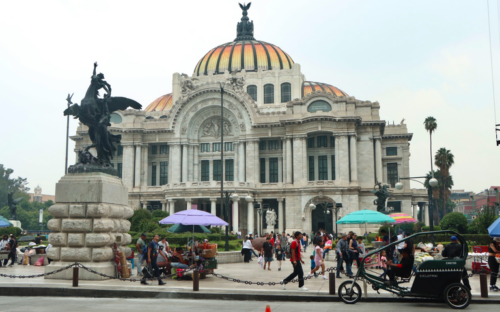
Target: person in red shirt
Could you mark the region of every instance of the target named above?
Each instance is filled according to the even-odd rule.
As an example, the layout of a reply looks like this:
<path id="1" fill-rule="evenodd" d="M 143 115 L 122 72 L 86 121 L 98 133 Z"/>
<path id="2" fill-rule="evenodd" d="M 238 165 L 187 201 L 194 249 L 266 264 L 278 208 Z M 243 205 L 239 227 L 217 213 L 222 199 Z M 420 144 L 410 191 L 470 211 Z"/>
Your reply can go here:
<path id="1" fill-rule="evenodd" d="M 288 277 L 281 281 L 283 287 L 286 291 L 286 284 L 291 281 L 298 276 L 299 282 L 299 290 L 307 291 L 308 289 L 304 287 L 304 275 L 302 267 L 302 264 L 305 264 L 301 257 L 301 251 L 300 253 L 301 247 L 300 242 L 303 236 L 301 232 L 298 231 L 294 233 L 295 240 L 291 244 L 290 248 L 291 254 L 291 258 L 290 260 L 293 266 L 293 273 L 288 276 Z"/>

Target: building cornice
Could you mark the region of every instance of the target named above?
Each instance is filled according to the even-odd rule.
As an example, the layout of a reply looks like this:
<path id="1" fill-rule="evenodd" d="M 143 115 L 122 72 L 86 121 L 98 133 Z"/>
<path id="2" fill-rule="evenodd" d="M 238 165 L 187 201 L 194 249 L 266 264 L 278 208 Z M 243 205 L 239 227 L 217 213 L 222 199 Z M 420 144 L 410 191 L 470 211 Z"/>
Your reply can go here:
<path id="1" fill-rule="evenodd" d="M 385 139 L 405 138 L 407 138 L 410 142 L 414 133 L 402 133 L 400 134 L 391 134 L 383 135 L 382 138 Z"/>

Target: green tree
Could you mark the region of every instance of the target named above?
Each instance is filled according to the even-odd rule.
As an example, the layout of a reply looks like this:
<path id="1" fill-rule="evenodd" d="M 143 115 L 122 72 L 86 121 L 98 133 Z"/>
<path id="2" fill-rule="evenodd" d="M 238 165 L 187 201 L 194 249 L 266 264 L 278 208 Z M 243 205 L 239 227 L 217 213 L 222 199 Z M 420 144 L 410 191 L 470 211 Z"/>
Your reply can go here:
<path id="1" fill-rule="evenodd" d="M 454 185 L 449 171 L 450 167 L 454 164 L 454 155 L 450 151 L 445 148 L 441 148 L 436 152 L 435 159 L 435 165 L 439 167 L 440 174 L 440 178 L 437 180 L 441 183 L 438 187 L 440 191 L 439 197 L 443 203 L 447 203 L 449 197 L 451 193 L 450 189 Z M 442 216 L 446 216 L 446 206 L 442 204 Z"/>
<path id="2" fill-rule="evenodd" d="M 3 164 L 0 164 L 0 207 L 3 207 L 7 205 L 7 197 L 9 193 L 13 193 L 15 198 L 19 198 L 22 194 L 26 195 L 26 192 L 30 190 L 26 186 L 28 183 L 26 178 L 20 178 L 22 177 L 14 178 L 10 177 L 15 170 L 11 169 L 5 168 Z"/>
<path id="3" fill-rule="evenodd" d="M 495 207 L 483 206 L 479 211 L 476 217 L 469 226 L 469 234 L 488 234 L 488 228 L 497 218 L 498 220 L 498 215 L 496 215 Z"/>
<path id="4" fill-rule="evenodd" d="M 25 230 L 40 230 L 39 217 L 39 212 L 41 208 L 43 211 L 43 223 L 45 229 L 47 222 L 53 217 L 49 214 L 48 209 L 53 203 L 52 201 L 48 201 L 44 203 L 35 202 L 31 202 L 26 198 L 17 205 L 17 218 L 21 223 L 22 228 Z M 8 219 L 11 217 L 10 208 L 5 206 L 0 209 L 0 215 Z"/>
<path id="5" fill-rule="evenodd" d="M 430 140 L 430 153 L 431 169 L 431 173 L 434 173 L 433 167 L 432 150 L 432 134 L 437 128 L 437 123 L 435 118 L 431 116 L 430 116 L 425 119 L 424 124 L 425 129 L 429 132 Z M 429 210 L 430 217 L 432 217 L 430 226 L 432 230 L 433 228 L 433 221 L 434 213 L 436 212 Z"/>
<path id="6" fill-rule="evenodd" d="M 456 231 L 462 234 L 466 234 L 468 225 L 467 219 L 464 214 L 457 212 L 453 212 L 446 214 L 443 218 L 440 223 L 440 227 L 445 230 L 451 230 Z"/>

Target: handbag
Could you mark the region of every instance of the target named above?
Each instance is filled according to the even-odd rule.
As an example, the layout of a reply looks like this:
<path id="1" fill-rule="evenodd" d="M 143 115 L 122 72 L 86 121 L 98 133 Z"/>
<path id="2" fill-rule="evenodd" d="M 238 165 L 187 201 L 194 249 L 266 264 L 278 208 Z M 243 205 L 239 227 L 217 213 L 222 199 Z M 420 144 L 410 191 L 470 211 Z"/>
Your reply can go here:
<path id="1" fill-rule="evenodd" d="M 146 279 L 153 278 L 153 272 L 151 264 L 150 263 L 144 267 L 142 271 L 143 277 Z"/>

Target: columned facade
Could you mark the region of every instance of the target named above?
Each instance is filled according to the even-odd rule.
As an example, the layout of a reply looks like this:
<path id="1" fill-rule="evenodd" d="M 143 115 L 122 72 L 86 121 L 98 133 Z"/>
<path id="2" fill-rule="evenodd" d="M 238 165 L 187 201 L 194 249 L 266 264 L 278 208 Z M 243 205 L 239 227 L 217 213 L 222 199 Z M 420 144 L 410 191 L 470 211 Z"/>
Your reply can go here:
<path id="1" fill-rule="evenodd" d="M 402 191 L 393 188 L 399 177 L 409 177 L 410 141 L 412 137 L 403 121 L 399 124 L 387 124 L 380 115 L 380 103 L 358 100 L 330 84 L 308 81 L 302 73 L 301 66 L 277 46 L 253 40 L 238 38 L 202 56 L 199 60 L 192 75 L 173 73 L 171 92 L 159 97 L 142 110 L 116 111 L 110 130 L 113 134 L 120 134 L 122 138 L 112 162 L 129 191 L 129 205 L 135 209 L 161 209 L 170 213 L 195 207 L 221 215 L 220 183 L 224 183 L 224 190 L 240 196 L 233 203 L 231 231 L 256 232 L 262 220 L 254 206 L 255 202 L 275 211 L 278 217 L 274 229 L 290 233 L 295 230 L 309 231 L 325 223 L 308 205 L 325 200 L 343 204 L 341 216 L 360 209 L 375 209 L 373 190 L 376 182 L 390 185 L 392 197 L 387 204 L 396 210 L 414 215 L 418 213 L 412 202 L 421 203 L 406 180 Z M 91 144 L 85 125 L 80 125 L 75 139 L 77 151 Z M 221 115 L 220 82 L 226 82 L 223 101 L 223 119 Z M 356 230 L 357 226 L 343 226 L 340 230 Z M 232 53 L 233 49 L 239 51 L 237 59 Z M 225 142 L 221 145 L 221 130 Z"/>

